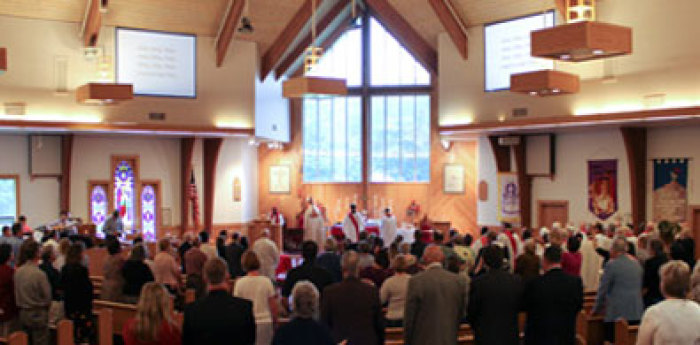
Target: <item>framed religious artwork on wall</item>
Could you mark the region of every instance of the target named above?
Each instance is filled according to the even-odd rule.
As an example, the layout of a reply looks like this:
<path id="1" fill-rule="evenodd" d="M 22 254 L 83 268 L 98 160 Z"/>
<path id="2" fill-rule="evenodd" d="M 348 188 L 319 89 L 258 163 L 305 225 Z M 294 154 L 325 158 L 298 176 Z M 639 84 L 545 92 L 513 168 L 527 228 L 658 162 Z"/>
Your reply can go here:
<path id="1" fill-rule="evenodd" d="M 269 177 L 269 193 L 278 194 L 288 194 L 291 192 L 290 183 L 290 167 L 287 165 L 274 165 L 270 166 Z"/>
<path id="2" fill-rule="evenodd" d="M 465 170 L 463 165 L 457 164 L 445 164 L 444 169 L 443 188 L 443 192 L 447 194 L 461 194 L 465 193 Z"/>

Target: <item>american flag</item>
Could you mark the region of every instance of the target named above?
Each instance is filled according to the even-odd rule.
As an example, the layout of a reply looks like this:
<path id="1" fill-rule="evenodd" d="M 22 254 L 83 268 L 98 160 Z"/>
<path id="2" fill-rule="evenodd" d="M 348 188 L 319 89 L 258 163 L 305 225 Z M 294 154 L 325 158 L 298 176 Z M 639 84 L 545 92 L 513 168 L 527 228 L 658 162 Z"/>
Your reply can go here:
<path id="1" fill-rule="evenodd" d="M 190 202 L 192 203 L 192 214 L 195 230 L 199 228 L 200 214 L 199 206 L 198 195 L 194 171 L 192 171 L 190 180 L 188 197 Z"/>

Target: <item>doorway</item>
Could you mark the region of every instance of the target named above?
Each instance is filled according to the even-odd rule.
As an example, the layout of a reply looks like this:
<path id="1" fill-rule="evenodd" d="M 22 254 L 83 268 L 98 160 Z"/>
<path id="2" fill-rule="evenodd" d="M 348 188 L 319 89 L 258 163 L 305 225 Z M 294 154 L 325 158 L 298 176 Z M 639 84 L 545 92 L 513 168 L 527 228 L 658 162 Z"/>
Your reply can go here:
<path id="1" fill-rule="evenodd" d="M 550 228 L 554 222 L 558 222 L 563 225 L 568 224 L 568 201 L 558 200 L 538 200 L 537 204 L 538 206 L 538 225 L 540 228 L 544 226 Z"/>

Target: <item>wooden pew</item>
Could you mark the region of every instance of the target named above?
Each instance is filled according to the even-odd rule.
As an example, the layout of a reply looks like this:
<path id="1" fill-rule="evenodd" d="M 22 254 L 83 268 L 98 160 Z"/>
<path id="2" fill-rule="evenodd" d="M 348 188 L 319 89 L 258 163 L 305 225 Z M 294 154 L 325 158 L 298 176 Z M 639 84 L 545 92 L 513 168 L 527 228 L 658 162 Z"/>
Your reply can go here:
<path id="1" fill-rule="evenodd" d="M 620 319 L 615 322 L 615 340 L 614 345 L 632 345 L 636 344 L 638 331 L 639 331 L 639 326 L 635 325 L 631 327 L 626 320 Z"/>
<path id="2" fill-rule="evenodd" d="M 6 338 L 0 338 L 0 344 L 15 345 L 28 345 L 28 337 L 26 333 L 21 331 L 16 331 L 11 334 Z"/>
<path id="3" fill-rule="evenodd" d="M 95 311 L 96 316 L 97 314 L 97 329 L 98 345 L 113 345 L 113 313 L 112 309 L 106 308 Z"/>
<path id="4" fill-rule="evenodd" d="M 586 311 L 580 311 L 577 317 L 576 333 L 581 336 L 587 345 L 602 345 L 604 340 L 603 316 L 590 316 Z"/>
<path id="5" fill-rule="evenodd" d="M 403 327 L 389 327 L 385 329 L 385 341 L 399 341 L 403 342 Z M 461 324 L 458 331 L 458 335 L 459 339 L 469 337 L 473 337 L 473 331 L 469 324 Z"/>
<path id="6" fill-rule="evenodd" d="M 58 321 L 56 329 L 57 345 L 75 345 L 74 338 L 74 334 L 73 325 L 72 321 L 63 319 L 65 320 Z"/>
<path id="7" fill-rule="evenodd" d="M 111 314 L 112 324 L 112 333 L 114 334 L 121 335 L 122 333 L 123 327 L 126 322 L 135 315 L 136 311 L 136 305 L 112 302 L 108 301 L 100 300 L 93 300 L 93 308 L 96 313 L 104 309 L 111 309 L 112 315 Z"/>

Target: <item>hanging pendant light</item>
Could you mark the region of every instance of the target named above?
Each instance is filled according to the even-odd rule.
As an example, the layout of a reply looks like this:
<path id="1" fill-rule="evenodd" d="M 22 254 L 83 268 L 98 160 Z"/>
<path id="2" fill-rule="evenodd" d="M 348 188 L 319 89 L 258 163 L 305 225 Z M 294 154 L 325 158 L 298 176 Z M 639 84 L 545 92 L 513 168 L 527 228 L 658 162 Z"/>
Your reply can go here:
<path id="1" fill-rule="evenodd" d="M 564 61 L 579 62 L 630 54 L 632 50 L 632 28 L 596 21 L 596 5 L 595 0 L 566 0 L 565 15 L 566 24 L 531 32 L 531 56 Z"/>
<path id="2" fill-rule="evenodd" d="M 329 95 L 347 95 L 347 87 L 345 79 L 318 77 L 308 75 L 318 63 L 323 53 L 323 49 L 315 45 L 317 36 L 316 29 L 316 0 L 312 0 L 312 5 L 311 26 L 312 36 L 311 45 L 305 50 L 303 63 L 304 75 L 300 77 L 290 78 L 283 83 L 283 96 L 286 98 L 301 98 L 306 96 Z"/>

